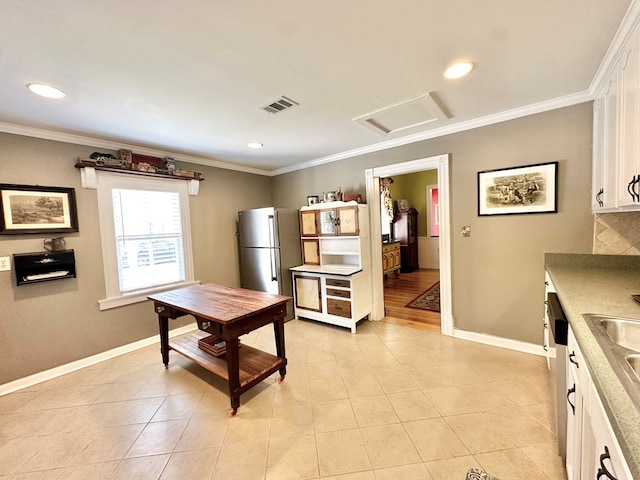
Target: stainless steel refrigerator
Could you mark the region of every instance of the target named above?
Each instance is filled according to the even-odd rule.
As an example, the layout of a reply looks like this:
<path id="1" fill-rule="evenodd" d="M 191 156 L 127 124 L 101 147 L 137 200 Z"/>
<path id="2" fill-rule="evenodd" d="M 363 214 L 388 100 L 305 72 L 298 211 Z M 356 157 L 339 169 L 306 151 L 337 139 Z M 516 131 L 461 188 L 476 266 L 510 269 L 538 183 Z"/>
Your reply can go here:
<path id="1" fill-rule="evenodd" d="M 299 221 L 298 210 L 268 207 L 238 212 L 237 229 L 239 252 L 241 287 L 271 293 L 292 296 L 292 283 L 289 268 L 301 264 Z M 292 318 L 293 309 L 291 303 L 287 309 L 287 318 Z"/>

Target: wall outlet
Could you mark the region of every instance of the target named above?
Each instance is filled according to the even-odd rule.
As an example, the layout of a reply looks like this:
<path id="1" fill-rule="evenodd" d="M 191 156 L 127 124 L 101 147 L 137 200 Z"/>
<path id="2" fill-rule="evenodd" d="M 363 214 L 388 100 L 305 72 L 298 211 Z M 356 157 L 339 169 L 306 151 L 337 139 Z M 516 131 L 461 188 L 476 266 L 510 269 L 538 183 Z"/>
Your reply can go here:
<path id="1" fill-rule="evenodd" d="M 11 268 L 10 257 L 6 256 L 4 257 L 0 257 L 0 271 L 7 271 L 11 270 Z"/>

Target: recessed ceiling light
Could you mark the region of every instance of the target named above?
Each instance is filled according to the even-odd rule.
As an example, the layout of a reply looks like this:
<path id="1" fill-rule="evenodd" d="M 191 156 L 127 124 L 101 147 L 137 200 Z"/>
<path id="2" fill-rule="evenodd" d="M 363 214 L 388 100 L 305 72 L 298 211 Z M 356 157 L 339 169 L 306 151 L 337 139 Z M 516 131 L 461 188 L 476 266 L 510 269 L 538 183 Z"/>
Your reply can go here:
<path id="1" fill-rule="evenodd" d="M 251 142 L 247 144 L 248 147 L 254 149 L 258 149 L 263 147 L 263 144 L 259 142 Z"/>
<path id="2" fill-rule="evenodd" d="M 452 65 L 445 70 L 443 76 L 448 79 L 452 79 L 459 78 L 466 75 L 473 69 L 474 65 L 472 62 L 459 62 Z"/>
<path id="3" fill-rule="evenodd" d="M 66 95 L 64 92 L 54 87 L 48 85 L 36 83 L 30 83 L 26 85 L 30 91 L 38 95 L 43 96 L 48 98 L 59 99 L 65 97 Z"/>

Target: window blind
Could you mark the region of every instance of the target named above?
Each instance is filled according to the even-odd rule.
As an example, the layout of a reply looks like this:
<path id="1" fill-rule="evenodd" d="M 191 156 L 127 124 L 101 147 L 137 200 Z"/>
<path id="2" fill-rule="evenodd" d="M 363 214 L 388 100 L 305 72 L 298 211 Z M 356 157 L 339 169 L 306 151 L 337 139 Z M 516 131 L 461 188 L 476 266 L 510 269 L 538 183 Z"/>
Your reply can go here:
<path id="1" fill-rule="evenodd" d="M 113 212 L 116 247 L 117 270 L 120 292 L 125 293 L 141 289 L 184 281 L 185 271 L 180 201 L 180 195 L 176 192 L 153 191 L 114 188 L 112 192 Z"/>

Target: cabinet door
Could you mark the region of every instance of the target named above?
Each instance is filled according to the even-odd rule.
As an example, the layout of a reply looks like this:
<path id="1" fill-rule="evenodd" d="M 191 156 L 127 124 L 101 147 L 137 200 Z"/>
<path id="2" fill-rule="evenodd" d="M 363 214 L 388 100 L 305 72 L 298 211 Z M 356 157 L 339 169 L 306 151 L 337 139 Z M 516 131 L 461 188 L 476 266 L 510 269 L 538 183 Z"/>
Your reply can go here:
<path id="1" fill-rule="evenodd" d="M 332 209 L 333 210 L 320 210 L 319 215 L 320 235 L 328 235 L 332 236 L 337 234 L 337 230 L 336 211 Z"/>
<path id="2" fill-rule="evenodd" d="M 640 189 L 638 176 L 640 172 L 638 156 L 639 142 L 640 135 L 638 131 L 640 127 L 639 76 L 639 65 L 640 61 L 639 48 L 639 36 L 637 28 L 622 56 L 618 74 L 619 86 L 619 105 L 620 111 L 619 138 L 620 144 L 619 160 L 620 164 L 619 168 L 620 176 L 618 182 L 618 206 L 640 205 Z"/>
<path id="3" fill-rule="evenodd" d="M 303 238 L 301 241 L 303 261 L 304 264 L 320 265 L 319 240 L 317 239 L 307 239 Z"/>
<path id="4" fill-rule="evenodd" d="M 584 394 L 584 382 L 581 382 L 581 375 L 578 369 L 586 369 L 586 367 L 571 331 L 570 331 L 566 355 L 566 372 L 567 386 L 566 399 L 567 421 L 566 466 L 568 480 L 581 480 L 583 424 Z"/>
<path id="5" fill-rule="evenodd" d="M 591 383 L 589 395 L 588 410 L 585 415 L 585 429 L 583 439 L 582 478 L 589 479 L 607 479 L 614 478 L 618 480 L 629 480 L 633 478 L 611 427 L 595 386 Z"/>
<path id="6" fill-rule="evenodd" d="M 317 215 L 317 211 L 309 210 L 311 211 L 300 211 L 300 230 L 301 236 L 318 236 L 318 230 L 317 223 L 318 219 Z"/>
<path id="7" fill-rule="evenodd" d="M 314 277 L 299 275 L 294 275 L 294 282 L 295 294 L 296 302 L 295 307 L 298 308 L 320 312 L 322 311 L 321 290 L 321 279 L 318 277 Z"/>
<path id="8" fill-rule="evenodd" d="M 338 235 L 355 236 L 359 235 L 358 213 L 358 209 L 357 205 L 352 207 L 343 207 L 337 209 L 338 227 Z"/>

